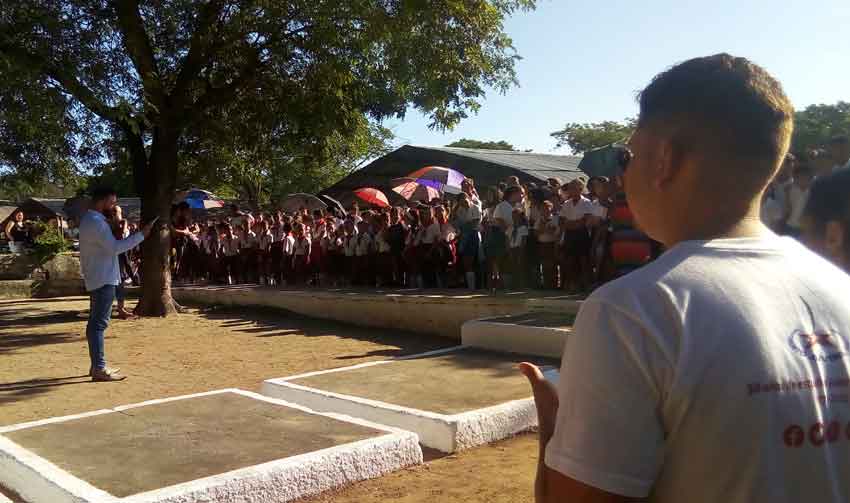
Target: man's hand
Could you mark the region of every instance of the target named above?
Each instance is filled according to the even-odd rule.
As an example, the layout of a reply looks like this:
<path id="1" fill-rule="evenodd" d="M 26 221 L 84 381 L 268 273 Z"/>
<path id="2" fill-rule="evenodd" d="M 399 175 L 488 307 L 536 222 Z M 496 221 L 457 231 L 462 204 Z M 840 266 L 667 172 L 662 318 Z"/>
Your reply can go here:
<path id="1" fill-rule="evenodd" d="M 557 391 L 554 385 L 545 378 L 540 368 L 530 363 L 524 362 L 519 364 L 519 370 L 528 379 L 531 386 L 538 414 L 539 432 L 541 444 L 541 448 L 544 448 L 553 435 L 554 431 L 559 402 Z"/>

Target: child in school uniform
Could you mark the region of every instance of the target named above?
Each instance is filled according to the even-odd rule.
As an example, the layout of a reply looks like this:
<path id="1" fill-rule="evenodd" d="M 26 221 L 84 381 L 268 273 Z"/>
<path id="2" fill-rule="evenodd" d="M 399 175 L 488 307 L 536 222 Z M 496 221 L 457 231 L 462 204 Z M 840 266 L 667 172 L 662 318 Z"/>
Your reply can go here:
<path id="1" fill-rule="evenodd" d="M 281 278 L 282 276 L 281 286 L 286 286 L 294 282 L 293 273 L 293 263 L 295 238 L 292 234 L 292 224 L 288 223 L 284 223 L 283 228 L 282 243 L 281 248 L 282 252 L 281 271 Z"/>
<path id="2" fill-rule="evenodd" d="M 310 279 L 310 283 L 315 286 L 320 286 L 321 282 L 321 271 L 322 259 L 324 252 L 321 245 L 322 239 L 326 232 L 324 221 L 320 218 L 316 218 L 314 214 L 314 223 L 311 229 L 311 250 L 309 262 Z"/>
<path id="3" fill-rule="evenodd" d="M 336 251 L 336 230 L 332 220 L 325 220 L 319 244 L 321 251 L 319 266 L 319 284 L 323 286 L 333 285 L 335 279 L 332 273 L 332 266 L 333 256 Z"/>
<path id="4" fill-rule="evenodd" d="M 355 278 L 355 265 L 358 233 L 353 219 L 347 219 L 344 225 L 345 231 L 344 251 L 345 275 L 344 282 L 346 286 L 351 286 Z"/>
<path id="5" fill-rule="evenodd" d="M 239 254 L 240 250 L 240 240 L 234 233 L 232 226 L 228 225 L 223 225 L 224 236 L 221 240 L 221 245 L 223 273 L 223 277 L 226 284 L 231 285 L 240 283 L 241 277 L 240 258 Z"/>
<path id="6" fill-rule="evenodd" d="M 390 284 L 393 280 L 393 259 L 391 254 L 392 248 L 389 241 L 389 231 L 391 218 L 389 213 L 382 213 L 376 218 L 377 226 L 375 238 L 375 248 L 376 258 L 375 262 L 376 284 L 378 288 Z"/>
<path id="7" fill-rule="evenodd" d="M 257 265 L 259 276 L 259 283 L 262 285 L 271 285 L 274 283 L 271 265 L 271 249 L 274 242 L 274 236 L 270 229 L 268 219 L 259 224 L 260 232 L 257 238 Z"/>
<path id="8" fill-rule="evenodd" d="M 207 279 L 211 281 L 215 281 L 219 280 L 220 272 L 219 263 L 220 245 L 220 230 L 215 226 L 211 225 L 202 239 L 201 244 L 201 250 L 203 255 L 205 274 Z"/>
<path id="9" fill-rule="evenodd" d="M 245 220 L 239 236 L 240 250 L 240 264 L 243 282 L 253 282 L 256 275 L 256 262 L 257 238 L 256 233 L 252 230 L 253 220 Z"/>
<path id="10" fill-rule="evenodd" d="M 305 234 L 305 228 L 303 224 L 296 224 L 293 231 L 295 240 L 293 248 L 293 264 L 295 284 L 300 286 L 304 284 L 309 274 L 309 260 L 311 252 L 312 242 Z"/>
<path id="11" fill-rule="evenodd" d="M 525 283 L 525 272 L 526 244 L 529 234 L 529 230 L 526 218 L 524 212 L 520 209 L 513 209 L 513 225 L 510 240 L 510 246 L 509 253 L 511 268 L 511 274 L 506 274 L 505 279 L 508 284 L 506 288 L 523 288 Z"/>
<path id="12" fill-rule="evenodd" d="M 373 239 L 370 230 L 370 225 L 365 219 L 358 224 L 358 234 L 355 252 L 355 267 L 354 282 L 359 285 L 368 286 L 374 285 L 374 279 L 371 275 L 371 265 L 370 261 L 373 245 Z"/>

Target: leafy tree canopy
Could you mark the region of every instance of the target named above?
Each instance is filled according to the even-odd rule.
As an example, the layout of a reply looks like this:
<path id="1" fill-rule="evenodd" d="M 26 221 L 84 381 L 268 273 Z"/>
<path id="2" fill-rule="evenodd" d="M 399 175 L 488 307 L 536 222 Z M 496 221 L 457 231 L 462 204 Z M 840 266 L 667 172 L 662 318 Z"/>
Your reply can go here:
<path id="1" fill-rule="evenodd" d="M 236 159 L 256 171 L 259 152 L 272 152 L 308 173 L 327 169 L 335 155 L 347 156 L 338 138 L 355 139 L 367 122 L 402 116 L 410 106 L 431 117 L 431 128 L 448 129 L 478 109 L 487 89 L 503 92 L 516 83 L 515 64 L 518 58 L 503 28 L 504 19 L 516 11 L 534 8 L 536 0 L 350 0 L 203 0 L 14 0 L 0 2 L 0 170 L 33 179 L 58 179 L 68 173 L 129 159 L 136 191 L 142 196 L 142 219 L 168 218 L 172 197 L 184 174 L 203 165 L 210 169 L 220 166 L 220 161 Z M 146 314 L 166 314 L 173 311 L 168 270 L 169 231 L 165 228 L 142 246 L 144 282 L 140 310 Z"/>
<path id="2" fill-rule="evenodd" d="M 813 149 L 820 149 L 831 137 L 839 135 L 850 135 L 850 102 L 840 101 L 833 105 L 820 104 L 816 105 L 811 105 L 804 109 L 795 113 L 795 128 L 791 148 L 793 152 L 802 155 Z"/>
<path id="3" fill-rule="evenodd" d="M 495 150 L 501 150 L 516 151 L 517 149 L 511 144 L 504 140 L 498 141 L 483 141 L 463 138 L 445 146 L 450 147 Z"/>
<path id="4" fill-rule="evenodd" d="M 580 155 L 590 150 L 621 141 L 629 137 L 635 128 L 635 119 L 627 118 L 623 122 L 611 121 L 605 121 L 597 123 L 569 123 L 562 129 L 551 133 L 550 136 L 557 140 L 556 148 L 568 146 L 574 154 Z"/>

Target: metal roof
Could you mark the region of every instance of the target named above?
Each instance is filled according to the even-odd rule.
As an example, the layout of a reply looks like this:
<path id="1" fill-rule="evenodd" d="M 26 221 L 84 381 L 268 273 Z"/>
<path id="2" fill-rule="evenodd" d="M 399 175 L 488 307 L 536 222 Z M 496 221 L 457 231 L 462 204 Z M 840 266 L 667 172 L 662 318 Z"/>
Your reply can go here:
<path id="1" fill-rule="evenodd" d="M 582 158 L 578 156 L 499 150 L 471 149 L 467 148 L 421 146 L 411 145 L 411 147 L 428 150 L 438 151 L 475 159 L 516 169 L 541 180 L 554 177 L 567 181 L 577 177 L 583 173 L 578 167 Z"/>

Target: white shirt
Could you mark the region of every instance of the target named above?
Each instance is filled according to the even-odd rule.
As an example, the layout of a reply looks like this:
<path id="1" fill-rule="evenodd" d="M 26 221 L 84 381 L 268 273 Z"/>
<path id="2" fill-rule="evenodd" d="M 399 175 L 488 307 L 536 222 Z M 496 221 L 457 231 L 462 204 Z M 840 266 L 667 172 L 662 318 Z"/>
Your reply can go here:
<path id="1" fill-rule="evenodd" d="M 493 215 L 494 225 L 496 219 L 502 219 L 507 225 L 505 231 L 508 236 L 511 234 L 513 226 L 513 205 L 506 201 L 502 201 L 493 210 Z"/>
<path id="2" fill-rule="evenodd" d="M 583 304 L 564 352 L 559 383 L 560 402 L 554 435 L 546 450 L 545 464 L 571 478 L 609 492 L 635 498 L 650 495 L 653 503 L 781 503 L 804 502 L 836 503 L 850 500 L 850 455 L 848 385 L 850 374 L 850 276 L 792 239 L 773 236 L 764 238 L 684 242 L 674 247 L 656 261 L 595 291 Z"/>
<path id="3" fill-rule="evenodd" d="M 357 244 L 358 240 L 357 239 L 358 235 L 355 230 L 353 234 L 346 236 L 344 244 L 344 255 L 347 257 L 354 257 L 356 254 Z"/>
<path id="4" fill-rule="evenodd" d="M 296 256 L 310 256 L 312 244 L 311 240 L 305 237 L 299 239 L 295 239 L 293 250 L 293 254 Z"/>
<path id="5" fill-rule="evenodd" d="M 600 219 L 604 219 L 607 218 L 608 208 L 602 204 L 597 200 L 595 201 L 590 201 L 591 215 Z"/>
<path id="6" fill-rule="evenodd" d="M 510 248 L 517 248 L 521 247 L 525 238 L 529 235 L 529 231 L 527 225 L 522 225 L 518 227 L 515 227 L 512 233 L 510 243 Z"/>
<path id="7" fill-rule="evenodd" d="M 140 232 L 134 234 L 125 239 L 116 240 L 106 219 L 101 213 L 89 209 L 80 222 L 80 250 L 81 270 L 87 292 L 92 291 L 107 285 L 118 285 L 120 281 L 118 255 L 134 248 L 144 241 L 144 235 Z"/>
<path id="8" fill-rule="evenodd" d="M 221 248 L 225 256 L 232 257 L 237 255 L 240 247 L 240 239 L 234 235 L 232 239 L 226 237 L 221 240 Z"/>
<path id="9" fill-rule="evenodd" d="M 582 219 L 587 214 L 593 215 L 594 213 L 593 203 L 588 199 L 582 196 L 581 196 L 577 202 L 573 202 L 573 200 L 569 199 L 563 202 L 559 214 L 560 218 L 570 221 L 574 221 Z"/>
<path id="10" fill-rule="evenodd" d="M 372 245 L 372 237 L 367 231 L 358 235 L 355 247 L 355 255 L 359 257 L 369 255 Z"/>
<path id="11" fill-rule="evenodd" d="M 290 256 L 294 254 L 294 250 L 295 240 L 294 236 L 289 234 L 285 234 L 282 238 L 283 246 L 283 254 L 286 256 Z"/>
<path id="12" fill-rule="evenodd" d="M 808 199 L 809 189 L 802 190 L 797 184 L 792 184 L 788 192 L 790 208 L 790 214 L 787 224 L 794 229 L 799 229 L 802 224 L 802 218 L 806 203 Z"/>
<path id="13" fill-rule="evenodd" d="M 850 160 L 849 160 L 844 164 L 842 165 L 837 163 L 833 166 L 832 171 L 835 172 L 839 171 L 843 169 L 850 169 Z"/>
<path id="14" fill-rule="evenodd" d="M 266 232 L 268 233 L 260 234 L 257 238 L 257 242 L 260 250 L 268 252 L 275 240 L 274 236 L 271 231 Z"/>

